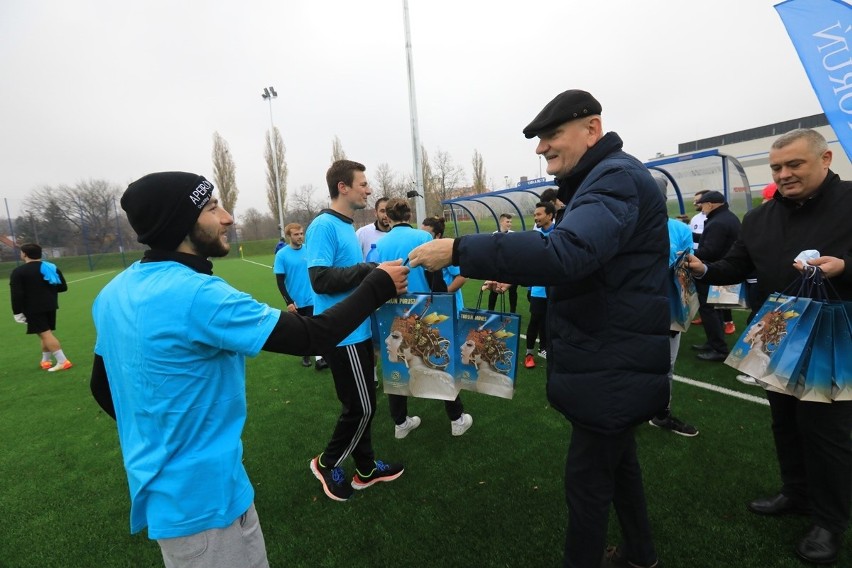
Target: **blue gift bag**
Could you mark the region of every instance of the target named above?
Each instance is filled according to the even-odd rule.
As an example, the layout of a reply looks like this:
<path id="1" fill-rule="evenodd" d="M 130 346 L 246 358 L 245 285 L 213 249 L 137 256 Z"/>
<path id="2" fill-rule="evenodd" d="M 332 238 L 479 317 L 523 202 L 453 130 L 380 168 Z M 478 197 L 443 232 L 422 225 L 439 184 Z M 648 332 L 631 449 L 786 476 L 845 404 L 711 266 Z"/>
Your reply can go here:
<path id="1" fill-rule="evenodd" d="M 444 400 L 455 400 L 459 391 L 459 385 L 455 378 L 455 354 L 458 349 L 454 327 L 454 294 L 440 293 L 405 294 L 388 301 L 375 312 L 381 349 L 383 384 L 385 393 Z"/>
<path id="2" fill-rule="evenodd" d="M 832 380 L 834 364 L 834 356 L 833 333 L 836 309 L 844 310 L 841 305 L 823 304 L 818 315 L 805 361 L 794 390 L 793 395 L 803 401 L 830 403 L 832 391 Z"/>
<path id="3" fill-rule="evenodd" d="M 842 308 L 835 311 L 833 339 L 834 370 L 832 380 L 832 400 L 841 401 L 852 400 L 852 354 L 852 325 L 850 325 L 850 310 L 852 310 L 852 304 L 842 303 Z"/>
<path id="4" fill-rule="evenodd" d="M 686 252 L 680 254 L 673 264 L 669 268 L 669 295 L 671 330 L 683 332 L 687 331 L 692 320 L 698 312 L 699 306 L 699 300 L 694 280 L 686 263 Z"/>
<path id="5" fill-rule="evenodd" d="M 725 363 L 747 375 L 761 380 L 769 374 L 768 369 L 771 356 L 776 352 L 787 337 L 790 327 L 789 322 L 796 319 L 808 306 L 812 300 L 805 298 L 801 299 L 773 293 L 764 303 L 734 345 Z M 784 387 L 774 382 L 769 385 L 774 390 L 784 391 Z"/>
<path id="6" fill-rule="evenodd" d="M 457 343 L 460 347 L 456 364 L 456 377 L 462 389 L 509 399 L 513 397 L 517 366 L 520 331 L 520 316 L 515 314 L 473 309 L 462 309 L 457 324 Z"/>
<path id="7" fill-rule="evenodd" d="M 746 286 L 744 283 L 730 285 L 711 285 L 708 290 L 707 301 L 708 304 L 713 304 L 716 309 L 749 309 Z"/>
<path id="8" fill-rule="evenodd" d="M 760 379 L 767 384 L 783 389 L 789 394 L 793 395 L 812 337 L 815 328 L 822 304 L 807 298 L 793 298 L 789 307 L 785 308 L 775 320 L 778 330 L 783 334 L 774 351 L 771 355 L 766 375 Z"/>

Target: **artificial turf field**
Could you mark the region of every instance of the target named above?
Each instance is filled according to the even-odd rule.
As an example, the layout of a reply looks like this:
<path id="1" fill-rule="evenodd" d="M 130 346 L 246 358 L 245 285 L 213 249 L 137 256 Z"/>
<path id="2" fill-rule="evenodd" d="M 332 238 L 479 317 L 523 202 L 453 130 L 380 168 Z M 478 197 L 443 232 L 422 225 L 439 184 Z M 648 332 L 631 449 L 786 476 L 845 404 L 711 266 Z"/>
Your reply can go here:
<path id="1" fill-rule="evenodd" d="M 566 519 L 562 474 L 570 426 L 545 400 L 543 360 L 533 371 L 519 367 L 515 398 L 509 401 L 466 392 L 461 396 L 475 424 L 463 437 L 453 438 L 441 401 L 412 399 L 409 412 L 422 417 L 422 426 L 403 440 L 395 440 L 385 397 L 380 391 L 372 436 L 378 459 L 404 462 L 407 471 L 399 480 L 360 491 L 346 504 L 328 500 L 307 467 L 310 459 L 324 448 L 339 410 L 329 372 L 302 368 L 298 357 L 263 353 L 247 362 L 248 418 L 243 438 L 245 463 L 253 484 L 271 566 L 341 567 L 515 567 L 560 565 Z M 57 334 L 74 367 L 66 372 L 48 373 L 38 367 L 40 352 L 37 340 L 12 320 L 11 313 L 0 319 L 0 568 L 162 567 L 159 548 L 143 534 L 129 535 L 129 501 L 114 423 L 92 400 L 88 386 L 94 336 L 90 313 L 92 299 L 115 272 L 65 272 L 70 291 L 61 295 Z M 673 414 L 699 428 L 700 435 L 689 439 L 642 424 L 636 431 L 656 546 L 665 568 L 800 567 L 792 546 L 810 524 L 805 517 L 760 518 L 745 511 L 747 500 L 775 493 L 780 485 L 769 424 L 769 409 L 765 405 L 678 381 L 674 387 Z M 258 299 L 282 307 L 271 271 L 272 255 L 216 261 L 213 272 Z M 684 335 L 676 373 L 702 383 L 762 398 L 762 390 L 738 384 L 733 368 L 696 360 L 688 345 L 705 340 L 700 326 Z M 471 281 L 465 291 L 467 306 L 476 302 L 477 284 Z M 839 564 L 852 565 L 852 552 L 846 543 Z M 610 541 L 618 541 L 617 523 L 611 515 Z M 9 286 L 1 286 L 0 302 L 9 305 Z M 526 303 L 521 292 L 519 308 L 526 322 Z M 741 332 L 745 312 L 734 312 Z"/>

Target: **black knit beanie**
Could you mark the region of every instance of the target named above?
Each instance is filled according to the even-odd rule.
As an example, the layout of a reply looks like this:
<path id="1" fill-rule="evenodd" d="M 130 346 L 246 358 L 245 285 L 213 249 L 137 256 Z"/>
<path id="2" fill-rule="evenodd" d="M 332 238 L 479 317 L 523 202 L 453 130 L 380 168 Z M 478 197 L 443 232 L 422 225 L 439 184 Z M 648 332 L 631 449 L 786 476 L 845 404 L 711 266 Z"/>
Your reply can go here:
<path id="1" fill-rule="evenodd" d="M 148 245 L 153 249 L 169 251 L 175 250 L 190 232 L 197 220 L 201 211 L 211 198 L 214 189 L 213 184 L 200 175 L 183 172 L 160 172 L 147 175 L 130 184 L 121 199 L 121 207 L 126 213 L 130 224 L 138 236 L 138 242 Z"/>

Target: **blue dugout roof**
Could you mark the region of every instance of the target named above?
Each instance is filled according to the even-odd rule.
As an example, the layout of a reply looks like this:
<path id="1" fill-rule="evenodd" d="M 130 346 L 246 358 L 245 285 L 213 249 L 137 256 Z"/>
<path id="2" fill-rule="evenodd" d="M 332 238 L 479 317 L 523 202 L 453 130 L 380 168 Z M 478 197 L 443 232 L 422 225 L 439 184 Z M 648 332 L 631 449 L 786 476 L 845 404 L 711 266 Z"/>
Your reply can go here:
<path id="1" fill-rule="evenodd" d="M 677 202 L 675 209 L 682 214 L 686 213 L 686 202 L 699 190 L 715 190 L 724 193 L 732 210 L 740 217 L 752 207 L 751 191 L 745 171 L 737 159 L 715 149 L 658 158 L 644 163 L 655 177 L 664 177 L 668 182 L 668 200 Z M 445 213 L 453 222 L 456 236 L 460 234 L 459 220 L 472 220 L 475 233 L 481 232 L 480 222 L 486 219 L 493 219 L 495 225 L 487 224 L 492 231 L 502 213 L 509 213 L 520 220 L 520 230 L 531 229 L 524 217 L 531 215 L 543 190 L 557 187 L 554 179 L 537 178 L 519 183 L 516 187 L 444 200 Z"/>

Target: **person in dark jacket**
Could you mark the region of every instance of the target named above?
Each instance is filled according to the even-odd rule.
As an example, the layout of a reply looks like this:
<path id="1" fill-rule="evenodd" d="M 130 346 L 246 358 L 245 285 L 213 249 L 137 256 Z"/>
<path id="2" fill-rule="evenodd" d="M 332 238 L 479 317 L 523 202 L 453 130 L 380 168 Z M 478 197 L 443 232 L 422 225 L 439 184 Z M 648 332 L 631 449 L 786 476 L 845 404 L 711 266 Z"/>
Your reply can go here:
<path id="1" fill-rule="evenodd" d="M 737 239 L 741 223 L 735 214 L 731 212 L 722 193 L 715 191 L 708 191 L 696 201 L 706 217 L 698 248 L 695 252 L 695 256 L 706 262 L 710 262 L 721 259 Z M 697 281 L 696 286 L 700 301 L 699 313 L 706 337 L 706 343 L 692 346 L 699 351 L 696 356 L 701 360 L 722 362 L 726 359 L 729 351 L 725 338 L 724 323 L 722 313 L 711 304 L 706 303 L 710 285 Z"/>
<path id="2" fill-rule="evenodd" d="M 603 134 L 600 103 L 585 91 L 569 90 L 555 97 L 523 131 L 527 138 L 539 137 L 536 152 L 547 160 L 547 173 L 557 177 L 559 199 L 566 204 L 564 215 L 547 239 L 536 232 L 481 234 L 423 244 L 409 255 L 412 266 L 422 265 L 431 270 L 450 264 L 458 265 L 465 276 L 528 286 L 533 284 L 548 285 L 547 395 L 551 404 L 573 424 L 564 479 L 569 516 L 564 562 L 565 567 L 600 566 L 605 545 L 610 504 L 615 506 L 625 543 L 607 550 L 604 566 L 614 562 L 642 567 L 656 566 L 658 561 L 652 540 L 634 434 L 635 427 L 665 408 L 669 398 L 669 312 L 666 281 L 669 245 L 666 206 L 650 173 L 638 160 L 623 151 L 621 138 L 613 132 Z"/>
<path id="3" fill-rule="evenodd" d="M 690 268 L 696 277 L 713 284 L 739 283 L 753 272 L 757 275 L 756 297 L 762 304 L 771 293 L 783 291 L 800 276 L 794 259 L 801 250 L 816 249 L 822 256 L 808 263 L 821 269 L 841 299 L 852 301 L 852 182 L 843 181 L 829 169 L 832 155 L 823 136 L 811 129 L 796 129 L 778 138 L 770 149 L 769 162 L 778 190 L 771 200 L 752 210 L 744 217 L 740 236 L 722 260 L 705 265 L 698 257 L 689 257 Z M 842 535 L 848 529 L 852 504 L 852 401 L 834 401 L 829 404 L 801 401 L 786 394 L 767 391 L 772 417 L 772 426 L 782 483 L 780 492 L 771 497 L 752 501 L 747 505 L 750 511 L 761 515 L 811 514 L 812 526 L 796 546 L 797 555 L 816 564 L 836 561 Z"/>
<path id="4" fill-rule="evenodd" d="M 67 291 L 67 284 L 62 273 L 54 264 L 42 260 L 42 248 L 38 244 L 28 243 L 21 246 L 20 257 L 24 264 L 14 269 L 10 275 L 10 286 L 12 310 L 15 321 L 27 325 L 27 334 L 39 335 L 42 355 L 40 367 L 50 372 L 60 371 L 70 369 L 73 365 L 66 357 L 59 341 L 53 333 L 56 327 L 56 313 L 58 309 L 58 293 Z"/>

